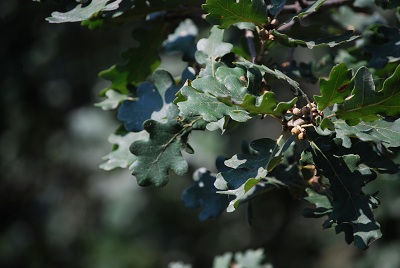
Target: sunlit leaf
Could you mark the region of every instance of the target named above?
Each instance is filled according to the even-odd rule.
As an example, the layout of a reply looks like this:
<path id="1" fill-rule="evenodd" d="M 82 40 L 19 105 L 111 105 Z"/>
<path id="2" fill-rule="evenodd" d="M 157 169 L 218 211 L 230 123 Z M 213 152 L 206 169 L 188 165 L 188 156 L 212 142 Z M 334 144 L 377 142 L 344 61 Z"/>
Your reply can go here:
<path id="1" fill-rule="evenodd" d="M 130 97 L 128 95 L 124 94 L 122 94 L 114 90 L 109 90 L 105 93 L 106 99 L 100 102 L 95 104 L 95 106 L 100 107 L 104 110 L 109 110 L 116 109 L 119 105 L 119 104 L 125 100 L 128 100 Z"/>
<path id="2" fill-rule="evenodd" d="M 207 0 L 206 4 L 202 5 L 203 9 L 208 13 L 206 17 L 207 21 L 222 28 L 226 29 L 233 24 L 241 22 L 250 22 L 260 26 L 268 22 L 267 15 L 267 9 L 264 0 L 240 0 L 236 1 L 226 0 Z"/>
<path id="3" fill-rule="evenodd" d="M 118 0 L 110 2 L 109 0 L 92 0 L 89 5 L 83 7 L 83 4 L 79 4 L 73 9 L 69 11 L 64 13 L 58 12 L 53 12 L 49 18 L 45 19 L 51 23 L 55 23 L 76 22 L 81 21 L 89 19 L 93 15 L 102 11 L 108 11 L 117 9 L 122 0 Z"/>
<path id="4" fill-rule="evenodd" d="M 232 50 L 233 46 L 231 43 L 227 43 L 223 41 L 224 30 L 218 29 L 217 27 L 213 27 L 210 32 L 210 36 L 207 38 L 201 38 L 197 44 L 197 50 L 195 54 L 196 61 L 201 64 L 205 65 L 205 68 L 201 71 L 200 76 L 210 75 L 214 76 L 216 70 L 221 64 L 217 62 L 217 59 L 220 58 L 228 53 Z"/>
<path id="5" fill-rule="evenodd" d="M 361 121 L 371 122 L 381 118 L 380 114 L 390 116 L 396 116 L 400 115 L 400 66 L 398 66 L 392 76 L 385 80 L 382 88 L 380 91 L 376 91 L 372 75 L 366 67 L 361 67 L 357 72 L 354 78 L 354 87 L 351 94 L 353 97 L 347 100 L 342 104 L 337 106 L 335 113 L 336 117 L 344 120 L 351 126 L 358 124 Z"/>
<path id="6" fill-rule="evenodd" d="M 346 97 L 350 95 L 352 88 L 351 82 L 352 78 L 352 69 L 347 69 L 346 64 L 342 63 L 337 65 L 332 69 L 328 80 L 322 79 L 321 78 L 319 82 L 322 96 L 314 96 L 315 101 L 318 105 L 318 110 L 324 110 L 326 107 L 331 106 L 337 103 L 343 103 Z"/>

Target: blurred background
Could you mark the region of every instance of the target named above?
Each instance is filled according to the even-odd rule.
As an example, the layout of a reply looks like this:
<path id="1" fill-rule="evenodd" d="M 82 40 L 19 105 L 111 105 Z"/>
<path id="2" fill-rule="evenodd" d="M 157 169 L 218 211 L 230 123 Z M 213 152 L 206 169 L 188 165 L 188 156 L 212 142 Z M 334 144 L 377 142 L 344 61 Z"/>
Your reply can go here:
<path id="1" fill-rule="evenodd" d="M 97 167 L 103 162 L 102 157 L 110 152 L 112 146 L 106 140 L 120 125 L 114 112 L 104 112 L 92 104 L 99 102 L 98 92 L 109 84 L 96 76 L 99 72 L 120 61 L 119 54 L 132 45 L 131 30 L 128 26 L 110 30 L 91 31 L 77 23 L 61 24 L 49 24 L 45 19 L 53 10 L 63 10 L 62 5 L 42 4 L 28 0 L 2 0 L 0 4 L 1 35 L 0 48 L 0 107 L 1 111 L 0 154 L 0 268 L 80 267 L 91 268 L 128 268 L 167 267 L 170 262 L 179 260 L 197 267 L 211 267 L 213 257 L 229 251 L 263 248 L 269 262 L 277 268 L 300 267 L 400 267 L 400 181 L 394 178 L 382 177 L 371 184 L 371 190 L 379 186 L 382 204 L 375 213 L 382 226 L 383 238 L 373 244 L 369 250 L 362 252 L 352 245 L 346 245 L 342 235 L 335 235 L 333 230 L 322 230 L 323 219 L 305 219 L 300 213 L 307 204 L 293 200 L 286 190 L 278 190 L 253 201 L 253 224 L 249 226 L 246 205 L 233 213 L 224 213 L 220 218 L 202 222 L 197 219 L 199 211 L 185 208 L 181 200 L 181 192 L 192 183 L 191 174 L 196 168 L 203 166 L 215 171 L 214 160 L 222 152 L 228 156 L 239 151 L 241 139 L 251 140 L 267 136 L 275 138 L 273 121 L 251 122 L 243 129 L 239 129 L 227 136 L 221 137 L 219 133 L 209 133 L 203 137 L 192 135 L 192 144 L 196 152 L 196 158 L 189 158 L 192 168 L 187 177 L 172 177 L 165 188 L 140 188 L 128 170 L 103 171 Z M 175 59 L 164 57 L 171 62 Z M 163 66 L 168 69 L 166 61 Z"/>

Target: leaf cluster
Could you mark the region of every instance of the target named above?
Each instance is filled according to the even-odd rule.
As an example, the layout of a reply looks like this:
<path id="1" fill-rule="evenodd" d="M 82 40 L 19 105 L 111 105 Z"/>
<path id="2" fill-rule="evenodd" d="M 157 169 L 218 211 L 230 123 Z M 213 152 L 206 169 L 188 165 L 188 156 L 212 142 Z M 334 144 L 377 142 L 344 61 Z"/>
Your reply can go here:
<path id="1" fill-rule="evenodd" d="M 97 105 L 106 110 L 118 109 L 117 117 L 125 127 L 124 135 L 116 133 L 109 138 L 115 149 L 105 157 L 106 162 L 101 167 L 107 170 L 118 167 L 129 168 L 141 186 L 155 185 L 160 188 L 168 183 L 170 171 L 183 176 L 190 167 L 181 152 L 194 153 L 189 141 L 192 131 L 225 131 L 240 127 L 253 118 L 273 117 L 282 127 L 282 132 L 276 140 L 264 137 L 250 142 L 243 152 L 217 162 L 217 173 L 201 168 L 195 172 L 193 185 L 183 192 L 182 199 L 188 208 L 202 208 L 199 218 L 203 220 L 218 216 L 226 209 L 229 213 L 253 198 L 278 188 L 285 188 L 296 198 L 305 200 L 316 206 L 303 211 L 306 217 L 328 217 L 323 226 L 345 233 L 346 241 L 364 249 L 381 236 L 380 227 L 372 212 L 379 204 L 377 193 L 365 193 L 364 186 L 376 179 L 378 173 L 399 174 L 399 164 L 394 161 L 396 149 L 400 146 L 400 86 L 399 45 L 400 33 L 398 27 L 382 23 L 375 6 L 391 9 L 395 7 L 383 1 L 356 1 L 348 6 L 340 7 L 341 1 L 318 0 L 313 2 L 303 1 L 296 7 L 283 0 L 269 3 L 261 0 L 208 0 L 202 5 L 197 1 L 135 1 L 134 5 L 128 0 L 108 1 L 92 0 L 88 5 L 79 4 L 73 9 L 65 13 L 54 12 L 48 20 L 55 23 L 80 21 L 91 29 L 116 27 L 122 24 L 132 23 L 134 30 L 132 34 L 138 45 L 122 53 L 123 62 L 99 73 L 101 78 L 110 81 L 110 85 L 100 93 L 107 99 Z M 311 63 L 296 62 L 291 56 L 285 62 L 273 62 L 271 54 L 277 49 L 287 49 L 289 56 L 299 46 L 309 49 L 324 47 L 335 52 Z M 181 53 L 187 68 L 180 77 L 173 77 L 169 72 L 159 69 L 161 49 L 166 53 Z M 199 39 L 194 17 L 198 20 L 204 11 L 206 21 L 212 25 L 209 36 Z M 242 31 L 245 45 L 224 41 L 225 33 L 233 28 Z M 306 94 L 304 81 L 315 84 L 321 93 L 312 97 Z M 315 18 L 320 15 L 328 17 L 329 27 L 323 27 Z M 280 93 L 286 90 L 294 96 L 280 101 Z M 360 6 L 366 9 L 367 14 L 358 12 Z"/>

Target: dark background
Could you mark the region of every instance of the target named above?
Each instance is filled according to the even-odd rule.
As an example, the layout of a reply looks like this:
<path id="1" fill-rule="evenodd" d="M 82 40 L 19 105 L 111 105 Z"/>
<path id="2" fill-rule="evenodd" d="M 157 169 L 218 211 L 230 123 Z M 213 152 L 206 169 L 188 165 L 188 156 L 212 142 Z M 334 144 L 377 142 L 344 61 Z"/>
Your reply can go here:
<path id="1" fill-rule="evenodd" d="M 0 114 L 1 118 L 0 147 L 0 268 L 22 267 L 97 267 L 167 267 L 169 262 L 179 260 L 190 263 L 195 267 L 211 267 L 213 256 L 229 251 L 237 252 L 250 248 L 264 248 L 268 260 L 276 267 L 400 267 L 400 208 L 399 182 L 389 178 L 379 178 L 371 187 L 379 187 L 382 204 L 375 213 L 382 226 L 383 238 L 373 244 L 367 252 L 361 252 L 352 245 L 346 245 L 342 235 L 336 236 L 333 230 L 322 230 L 323 219 L 305 219 L 300 215 L 305 203 L 293 200 L 286 190 L 278 190 L 253 201 L 253 225 L 248 225 L 246 206 L 233 213 L 225 213 L 221 218 L 202 222 L 197 219 L 198 211 L 186 209 L 180 199 L 181 192 L 192 182 L 190 176 L 173 178 L 166 188 L 140 188 L 128 170 L 105 171 L 98 169 L 103 157 L 112 149 L 106 138 L 119 126 L 114 112 L 105 112 L 92 105 L 100 100 L 97 93 L 109 84 L 96 76 L 99 72 L 120 61 L 119 54 L 133 43 L 128 26 L 110 30 L 91 31 L 77 23 L 49 24 L 45 19 L 53 10 L 63 10 L 63 6 L 50 3 L 42 4 L 28 0 L 2 0 L 0 4 L 1 36 L 0 40 Z M 199 160 L 190 159 L 192 170 L 203 165 L 213 169 L 213 159 L 224 150 L 238 151 L 241 146 L 232 145 L 236 140 L 259 138 L 270 134 L 268 122 L 255 122 L 225 138 L 216 133 L 207 134 L 205 138 L 193 137 L 193 146 L 199 153 Z M 211 152 L 202 151 L 209 147 Z"/>

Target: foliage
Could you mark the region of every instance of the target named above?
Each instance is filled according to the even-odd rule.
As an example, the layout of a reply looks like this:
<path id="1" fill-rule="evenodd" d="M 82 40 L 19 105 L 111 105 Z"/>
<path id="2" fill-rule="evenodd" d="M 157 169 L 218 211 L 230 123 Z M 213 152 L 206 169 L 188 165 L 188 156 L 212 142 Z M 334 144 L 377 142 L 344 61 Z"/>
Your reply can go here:
<path id="1" fill-rule="evenodd" d="M 256 250 L 248 250 L 244 253 L 238 252 L 233 255 L 231 252 L 227 252 L 220 256 L 217 256 L 214 258 L 212 268 L 228 268 L 234 266 L 240 267 L 259 268 L 270 268 L 274 267 L 270 264 L 262 264 L 264 257 L 265 259 L 264 253 L 262 249 Z M 174 262 L 169 264 L 168 268 L 191 268 L 192 266 L 188 264 L 184 264 L 181 262 Z"/>
<path id="2" fill-rule="evenodd" d="M 195 131 L 233 131 L 254 118 L 272 117 L 282 125 L 282 132 L 276 140 L 264 137 L 251 142 L 243 152 L 225 160 L 216 173 L 204 169 L 196 170 L 194 177 L 194 184 L 183 193 L 182 199 L 188 207 L 201 207 L 200 220 L 219 216 L 224 210 L 233 211 L 241 205 L 256 197 L 278 188 L 288 189 L 294 197 L 307 201 L 317 207 L 303 211 L 306 217 L 328 217 L 322 228 L 335 228 L 337 233 L 343 232 L 347 241 L 364 250 L 382 234 L 373 213 L 380 203 L 376 192 L 367 194 L 363 187 L 377 178 L 377 172 L 398 175 L 400 166 L 395 159 L 400 137 L 400 102 L 399 29 L 391 25 L 374 24 L 367 26 L 361 23 L 352 28 L 350 19 L 337 24 L 332 21 L 343 17 L 342 1 L 319 0 L 314 2 L 296 1 L 297 9 L 283 1 L 239 0 L 208 0 L 202 5 L 197 1 L 137 1 L 133 6 L 126 1 L 107 1 L 93 0 L 87 6 L 79 4 L 72 10 L 63 14 L 53 13 L 50 22 L 81 21 L 90 28 L 113 27 L 129 23 L 134 25 L 133 37 L 140 44 L 122 54 L 124 63 L 115 65 L 99 75 L 112 83 L 100 93 L 107 99 L 97 105 L 105 109 L 118 109 L 118 119 L 124 123 L 126 135 L 112 134 L 110 142 L 119 145 L 106 157 L 107 163 L 101 166 L 105 169 L 129 166 L 139 185 L 165 186 L 169 182 L 170 170 L 180 176 L 188 171 L 189 166 L 181 152 L 194 153 L 189 143 L 191 133 Z M 316 68 L 310 68 L 308 75 L 298 69 L 292 53 L 299 47 L 310 50 L 324 47 L 330 61 L 321 59 L 320 64 L 329 70 L 326 74 Z M 188 68 L 180 77 L 174 77 L 165 70 L 156 69 L 160 63 L 159 53 L 163 47 L 183 55 Z M 357 12 L 361 1 L 348 4 L 347 11 L 363 17 L 373 13 L 377 4 L 395 13 L 394 7 L 381 1 L 367 5 L 366 14 Z M 206 14 L 205 19 L 212 25 L 209 36 L 198 39 L 195 23 L 202 13 L 200 6 Z M 240 30 L 246 43 L 224 42 L 224 35 Z M 275 62 L 271 54 L 276 49 L 286 49 L 289 59 Z M 305 82 L 314 81 L 321 92 L 311 100 Z M 321 26 L 317 16 L 328 16 L 330 25 Z M 133 137 L 130 156 L 126 156 L 127 148 L 126 142 Z M 294 95 L 281 101 L 284 90 Z M 194 70 L 194 75 L 188 75 L 187 70 Z M 319 61 L 309 63 L 315 67 Z M 360 66 L 360 62 L 365 62 L 367 66 Z"/>

